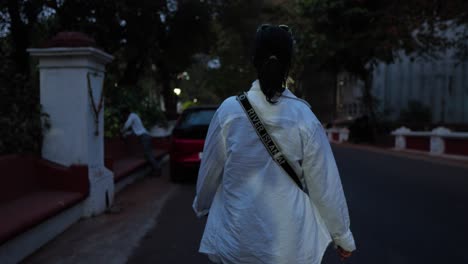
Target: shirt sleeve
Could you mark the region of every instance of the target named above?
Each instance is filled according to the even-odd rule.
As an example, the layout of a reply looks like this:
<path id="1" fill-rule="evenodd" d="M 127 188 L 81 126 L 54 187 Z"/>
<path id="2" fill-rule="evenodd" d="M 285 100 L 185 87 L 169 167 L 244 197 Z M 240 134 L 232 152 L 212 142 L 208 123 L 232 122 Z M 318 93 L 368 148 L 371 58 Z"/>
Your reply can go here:
<path id="1" fill-rule="evenodd" d="M 122 132 L 123 132 L 129 129 L 130 127 L 131 126 L 132 126 L 134 119 L 134 118 L 133 114 L 130 114 L 126 122 L 125 123 L 123 129 L 122 127 Z"/>
<path id="2" fill-rule="evenodd" d="M 198 176 L 196 190 L 196 196 L 193 202 L 193 208 L 197 216 L 201 217 L 208 214 L 210 208 L 214 197 L 221 181 L 226 157 L 225 142 L 218 116 L 218 112 L 216 112 L 210 124 L 207 135 L 203 151 L 203 155 Z"/>
<path id="3" fill-rule="evenodd" d="M 348 251 L 352 251 L 356 249 L 354 238 L 350 230 L 350 222 L 347 205 L 339 174 L 338 170 L 330 145 L 323 128 L 317 127 L 313 132 L 306 142 L 303 167 L 305 180 L 309 191 L 309 195 L 311 202 L 316 206 L 330 233 L 335 244 Z"/>

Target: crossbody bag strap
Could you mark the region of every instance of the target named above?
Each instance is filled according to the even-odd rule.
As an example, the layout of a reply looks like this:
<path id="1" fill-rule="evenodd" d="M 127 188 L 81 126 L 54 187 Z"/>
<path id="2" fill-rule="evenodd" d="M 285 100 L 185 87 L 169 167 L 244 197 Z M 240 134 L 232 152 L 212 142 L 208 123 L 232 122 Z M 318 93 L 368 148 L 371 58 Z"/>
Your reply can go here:
<path id="1" fill-rule="evenodd" d="M 263 144 L 273 159 L 290 177 L 296 184 L 300 189 L 304 191 L 302 184 L 298 176 L 293 169 L 282 153 L 279 149 L 277 145 L 267 131 L 266 128 L 260 119 L 252 106 L 249 101 L 245 93 L 242 93 L 236 97 L 242 107 L 256 131 Z"/>

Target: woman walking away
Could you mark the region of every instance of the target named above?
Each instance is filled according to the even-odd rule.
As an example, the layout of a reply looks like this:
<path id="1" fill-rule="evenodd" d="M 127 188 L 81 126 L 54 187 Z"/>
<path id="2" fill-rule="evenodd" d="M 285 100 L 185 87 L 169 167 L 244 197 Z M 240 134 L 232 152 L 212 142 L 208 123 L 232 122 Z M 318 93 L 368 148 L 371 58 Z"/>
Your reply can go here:
<path id="1" fill-rule="evenodd" d="M 207 255 L 214 263 L 236 264 L 319 264 L 328 245 L 333 241 L 341 258 L 346 259 L 355 249 L 355 242 L 351 232 L 348 210 L 337 166 L 324 130 L 306 102 L 297 98 L 285 85 L 291 60 L 293 45 L 292 36 L 287 26 L 263 25 L 257 29 L 253 59 L 258 78 L 247 93 L 226 99 L 218 109 L 210 125 L 204 149 L 204 154 L 198 177 L 197 193 L 192 206 L 199 217 L 209 214 L 199 251 Z"/>

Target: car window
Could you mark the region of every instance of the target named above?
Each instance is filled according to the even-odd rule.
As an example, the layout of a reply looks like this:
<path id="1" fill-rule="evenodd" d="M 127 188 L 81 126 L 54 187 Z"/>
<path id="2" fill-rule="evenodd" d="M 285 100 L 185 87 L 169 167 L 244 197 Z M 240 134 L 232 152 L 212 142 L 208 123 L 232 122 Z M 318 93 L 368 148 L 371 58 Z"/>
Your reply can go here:
<path id="1" fill-rule="evenodd" d="M 180 125 L 184 127 L 193 126 L 198 126 L 209 125 L 213 116 L 215 112 L 215 110 L 209 109 L 210 110 L 205 110 L 193 111 L 189 112 L 185 115 L 184 115 L 182 120 L 181 121 Z"/>

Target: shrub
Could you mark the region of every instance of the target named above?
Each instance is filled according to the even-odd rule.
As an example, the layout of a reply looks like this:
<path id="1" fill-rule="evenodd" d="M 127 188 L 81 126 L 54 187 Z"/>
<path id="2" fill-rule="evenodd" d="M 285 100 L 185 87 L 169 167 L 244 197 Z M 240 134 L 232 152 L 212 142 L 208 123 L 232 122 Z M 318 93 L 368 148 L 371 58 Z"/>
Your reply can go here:
<path id="1" fill-rule="evenodd" d="M 9 82 L 4 81 L 0 83 L 0 154 L 25 153 L 31 153 L 40 154 L 41 150 L 44 129 L 49 129 L 50 125 L 47 114 L 43 112 L 39 103 L 39 89 L 22 75 L 15 75 Z"/>
<path id="2" fill-rule="evenodd" d="M 432 120 L 432 118 L 431 109 L 427 106 L 420 102 L 418 101 L 412 100 L 408 102 L 408 105 L 406 109 L 401 110 L 399 120 L 402 123 L 425 123 L 430 124 Z"/>

